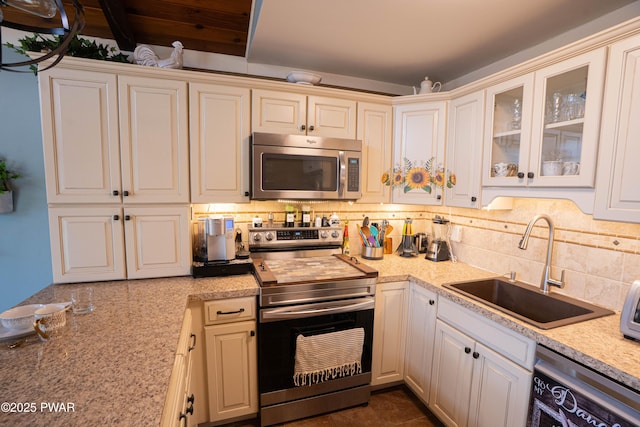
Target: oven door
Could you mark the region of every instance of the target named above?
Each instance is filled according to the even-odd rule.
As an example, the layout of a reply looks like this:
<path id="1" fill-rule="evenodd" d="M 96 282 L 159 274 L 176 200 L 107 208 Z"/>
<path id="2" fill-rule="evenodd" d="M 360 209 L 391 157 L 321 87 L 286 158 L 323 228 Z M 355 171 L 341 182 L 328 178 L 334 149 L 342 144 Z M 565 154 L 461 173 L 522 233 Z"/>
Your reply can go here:
<path id="1" fill-rule="evenodd" d="M 374 309 L 374 297 L 352 299 L 283 307 L 261 309 L 258 333 L 260 406 L 263 407 L 369 384 L 371 379 L 371 363 Z M 295 386 L 294 377 L 296 357 L 296 343 L 299 335 L 306 337 L 359 328 L 364 329 L 364 339 L 361 358 L 361 373 L 315 383 L 311 385 Z"/>

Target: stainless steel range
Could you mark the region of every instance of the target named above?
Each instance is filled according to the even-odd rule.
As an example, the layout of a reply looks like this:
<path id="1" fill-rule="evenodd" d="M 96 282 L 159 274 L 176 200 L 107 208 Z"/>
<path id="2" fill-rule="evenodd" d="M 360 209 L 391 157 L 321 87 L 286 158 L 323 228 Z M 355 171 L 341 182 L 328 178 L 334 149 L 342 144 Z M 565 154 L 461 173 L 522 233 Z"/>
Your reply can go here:
<path id="1" fill-rule="evenodd" d="M 349 256 L 341 255 L 342 231 L 340 227 L 277 228 L 249 228 L 249 250 L 254 263 L 256 278 L 260 284 L 258 342 L 260 417 L 262 426 L 276 424 L 366 403 L 370 394 L 374 299 L 377 271 Z"/>

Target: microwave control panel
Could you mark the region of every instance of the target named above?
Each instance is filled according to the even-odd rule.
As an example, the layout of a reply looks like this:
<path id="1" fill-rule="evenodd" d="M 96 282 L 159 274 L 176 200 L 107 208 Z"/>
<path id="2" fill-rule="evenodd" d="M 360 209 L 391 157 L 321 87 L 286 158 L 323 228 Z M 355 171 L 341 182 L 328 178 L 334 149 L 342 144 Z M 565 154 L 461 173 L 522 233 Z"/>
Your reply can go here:
<path id="1" fill-rule="evenodd" d="M 360 172 L 360 167 L 359 158 L 352 158 L 348 158 L 347 177 L 347 192 L 360 192 L 359 184 Z"/>

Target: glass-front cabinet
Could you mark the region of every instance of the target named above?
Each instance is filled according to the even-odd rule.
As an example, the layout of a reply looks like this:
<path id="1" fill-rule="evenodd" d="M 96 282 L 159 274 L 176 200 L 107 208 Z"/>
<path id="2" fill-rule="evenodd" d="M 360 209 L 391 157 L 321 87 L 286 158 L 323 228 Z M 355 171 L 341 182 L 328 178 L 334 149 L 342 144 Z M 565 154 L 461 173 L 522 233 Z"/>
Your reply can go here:
<path id="1" fill-rule="evenodd" d="M 602 48 L 563 61 L 537 71 L 494 86 L 487 91 L 487 122 L 485 140 L 485 166 L 483 176 L 483 186 L 593 187 L 594 183 L 606 54 L 606 49 Z"/>

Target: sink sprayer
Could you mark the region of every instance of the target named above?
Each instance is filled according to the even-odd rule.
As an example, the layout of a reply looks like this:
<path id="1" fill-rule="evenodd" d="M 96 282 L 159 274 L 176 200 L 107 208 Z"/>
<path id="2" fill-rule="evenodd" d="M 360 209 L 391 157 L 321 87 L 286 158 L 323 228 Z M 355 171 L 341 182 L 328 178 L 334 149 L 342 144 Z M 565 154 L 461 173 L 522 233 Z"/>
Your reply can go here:
<path id="1" fill-rule="evenodd" d="M 545 220 L 547 222 L 549 230 L 548 242 L 546 258 L 546 262 L 544 267 L 540 285 L 540 289 L 543 294 L 547 295 L 550 291 L 549 285 L 555 286 L 560 288 L 564 288 L 564 270 L 562 270 L 560 280 L 556 280 L 551 277 L 551 264 L 554 235 L 554 228 L 552 220 L 548 215 L 542 214 L 538 214 L 530 221 L 526 229 L 518 246 L 521 250 L 526 250 L 531 232 L 536 222 L 541 219 Z"/>

